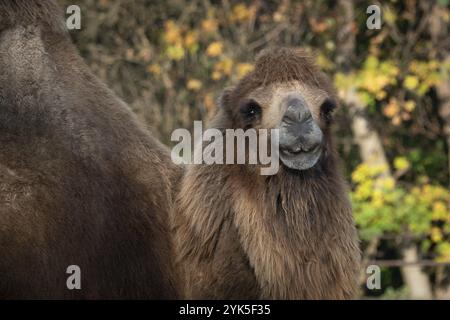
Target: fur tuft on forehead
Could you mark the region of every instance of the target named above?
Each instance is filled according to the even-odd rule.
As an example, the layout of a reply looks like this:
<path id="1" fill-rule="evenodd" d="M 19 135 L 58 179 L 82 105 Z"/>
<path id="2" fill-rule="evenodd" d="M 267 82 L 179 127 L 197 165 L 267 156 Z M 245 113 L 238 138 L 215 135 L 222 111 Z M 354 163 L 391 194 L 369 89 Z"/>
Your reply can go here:
<path id="1" fill-rule="evenodd" d="M 241 79 L 236 86 L 227 92 L 222 100 L 224 104 L 233 104 L 253 90 L 262 87 L 276 83 L 283 83 L 297 81 L 306 85 L 319 88 L 333 94 L 332 85 L 326 76 L 317 66 L 314 61 L 314 57 L 303 49 L 295 48 L 278 47 L 264 50 L 257 56 L 254 70 Z"/>
<path id="2" fill-rule="evenodd" d="M 250 77 L 258 79 L 262 86 L 277 82 L 300 81 L 304 83 L 309 83 L 318 85 L 316 75 L 319 71 L 315 64 L 312 56 L 302 49 L 284 48 L 274 48 L 263 50 L 257 57 L 254 72 L 248 76 Z"/>

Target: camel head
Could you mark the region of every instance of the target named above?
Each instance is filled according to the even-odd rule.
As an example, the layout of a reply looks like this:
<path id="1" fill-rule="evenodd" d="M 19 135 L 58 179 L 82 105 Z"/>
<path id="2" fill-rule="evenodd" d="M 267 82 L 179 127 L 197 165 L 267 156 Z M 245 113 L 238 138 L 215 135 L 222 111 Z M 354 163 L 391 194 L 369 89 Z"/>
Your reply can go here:
<path id="1" fill-rule="evenodd" d="M 332 117 L 332 113 L 337 104 L 334 92 L 330 82 L 314 63 L 312 57 L 302 49 L 277 48 L 263 51 L 257 58 L 254 70 L 243 78 L 235 87 L 225 90 L 221 100 L 222 107 L 229 118 L 233 128 L 253 129 L 279 129 L 279 155 L 281 162 L 285 167 L 296 170 L 306 170 L 315 166 L 323 156 L 329 152 L 329 128 Z"/>

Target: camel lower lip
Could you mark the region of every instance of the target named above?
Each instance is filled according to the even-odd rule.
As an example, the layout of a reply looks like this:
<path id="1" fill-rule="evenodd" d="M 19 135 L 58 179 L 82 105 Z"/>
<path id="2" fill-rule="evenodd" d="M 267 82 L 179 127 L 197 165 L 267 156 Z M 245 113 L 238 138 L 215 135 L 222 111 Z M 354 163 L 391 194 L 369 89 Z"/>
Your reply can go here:
<path id="1" fill-rule="evenodd" d="M 282 154 L 288 156 L 297 156 L 301 154 L 307 153 L 307 152 L 302 150 L 296 151 L 294 151 L 282 150 Z"/>
<path id="2" fill-rule="evenodd" d="M 294 152 L 290 150 L 282 149 L 280 151 L 280 159 L 284 165 L 292 169 L 301 170 L 306 170 L 312 167 L 316 164 L 320 157 L 321 153 L 321 147 L 322 146 L 318 145 L 308 151 L 302 149 Z"/>

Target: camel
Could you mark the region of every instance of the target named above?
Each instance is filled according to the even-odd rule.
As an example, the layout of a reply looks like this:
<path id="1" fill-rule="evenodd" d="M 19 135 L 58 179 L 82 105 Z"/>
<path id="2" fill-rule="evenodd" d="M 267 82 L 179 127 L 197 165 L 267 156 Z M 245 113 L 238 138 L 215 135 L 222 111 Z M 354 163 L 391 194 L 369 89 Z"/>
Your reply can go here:
<path id="1" fill-rule="evenodd" d="M 182 179 L 175 209 L 172 215 L 177 262 L 183 281 L 183 297 L 190 299 L 351 299 L 356 291 L 360 259 L 359 242 L 345 183 L 339 171 L 338 157 L 333 144 L 330 128 L 337 99 L 329 80 L 314 63 L 313 58 L 301 49 L 276 48 L 263 51 L 256 60 L 255 69 L 222 95 L 219 110 L 210 126 L 224 133 L 227 129 L 279 129 L 280 170 L 274 175 L 260 175 L 259 165 L 192 164 L 187 167 Z"/>
<path id="2" fill-rule="evenodd" d="M 171 162 L 169 150 L 153 137 L 137 119 L 128 106 L 95 77 L 85 64 L 72 43 L 64 25 L 62 13 L 55 1 L 0 0 L 0 269 L 0 299 L 173 299 L 178 297 L 177 282 L 173 266 L 172 245 L 168 222 L 174 195 L 174 186 L 181 169 Z M 71 274 L 66 273 L 73 264 L 80 269 L 81 289 L 69 288 L 66 283 Z"/>

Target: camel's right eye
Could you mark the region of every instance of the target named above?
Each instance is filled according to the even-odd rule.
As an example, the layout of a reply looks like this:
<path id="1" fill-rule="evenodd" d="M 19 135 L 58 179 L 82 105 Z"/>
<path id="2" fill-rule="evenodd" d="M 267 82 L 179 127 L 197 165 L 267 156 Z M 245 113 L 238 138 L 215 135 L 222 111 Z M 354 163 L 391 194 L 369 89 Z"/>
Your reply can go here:
<path id="1" fill-rule="evenodd" d="M 256 119 L 260 116 L 261 112 L 261 108 L 259 104 L 255 101 L 254 100 L 250 100 L 243 104 L 241 108 L 240 109 L 241 113 L 246 121 L 250 122 Z"/>

